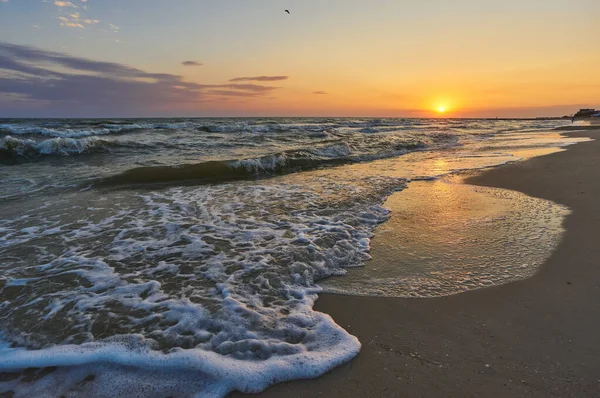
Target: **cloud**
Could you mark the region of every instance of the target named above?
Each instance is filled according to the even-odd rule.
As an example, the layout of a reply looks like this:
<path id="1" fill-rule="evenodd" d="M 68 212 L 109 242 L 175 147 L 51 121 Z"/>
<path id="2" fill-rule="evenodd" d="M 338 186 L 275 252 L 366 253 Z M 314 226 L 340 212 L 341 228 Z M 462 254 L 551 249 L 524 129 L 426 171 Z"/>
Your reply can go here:
<path id="1" fill-rule="evenodd" d="M 314 91 L 313 94 L 320 95 L 325 95 L 328 93 L 324 91 Z"/>
<path id="2" fill-rule="evenodd" d="M 181 63 L 183 64 L 181 65 L 188 66 L 200 66 L 204 65 L 195 61 L 185 61 Z"/>
<path id="3" fill-rule="evenodd" d="M 256 92 L 239 91 L 229 90 L 212 90 L 211 89 L 210 94 L 222 96 L 233 97 L 254 97 L 262 95 L 262 93 Z"/>
<path id="4" fill-rule="evenodd" d="M 251 84 L 224 84 L 220 85 L 204 85 L 201 87 L 208 88 L 224 88 L 229 89 L 246 91 L 255 92 L 270 92 L 277 89 L 281 87 L 266 86 Z"/>
<path id="5" fill-rule="evenodd" d="M 231 82 L 250 81 L 280 81 L 289 79 L 289 76 L 258 76 L 256 77 L 239 77 L 228 80 Z"/>
<path id="6" fill-rule="evenodd" d="M 67 115 L 136 115 L 166 113 L 170 110 L 197 110 L 200 105 L 209 102 L 222 101 L 227 98 L 267 96 L 279 87 L 266 86 L 255 84 L 200 84 L 186 81 L 179 75 L 149 72 L 118 63 L 91 60 L 57 52 L 47 51 L 33 47 L 16 45 L 0 42 L 0 99 L 4 113 L 17 109 L 23 112 L 43 105 L 46 112 L 54 116 Z M 12 108 L 6 105 L 7 101 L 12 104 Z"/>
<path id="7" fill-rule="evenodd" d="M 80 22 L 79 24 L 78 18 L 73 18 L 69 19 L 68 17 L 61 16 L 57 18 L 61 21 L 60 26 L 71 27 L 84 28 L 84 27 Z"/>
<path id="8" fill-rule="evenodd" d="M 93 25 L 99 23 L 100 21 L 96 19 L 82 17 L 80 13 L 67 8 L 79 8 L 70 2 L 60 1 L 55 1 L 54 4 L 61 8 L 60 14 L 63 14 L 57 17 L 60 21 L 60 26 L 66 27 L 79 28 L 83 28 L 87 25 Z M 86 9 L 85 5 L 83 8 Z"/>
<path id="9" fill-rule="evenodd" d="M 59 7 L 63 7 L 78 8 L 77 6 L 72 3 L 68 1 L 58 1 L 58 0 L 54 2 L 55 5 Z"/>

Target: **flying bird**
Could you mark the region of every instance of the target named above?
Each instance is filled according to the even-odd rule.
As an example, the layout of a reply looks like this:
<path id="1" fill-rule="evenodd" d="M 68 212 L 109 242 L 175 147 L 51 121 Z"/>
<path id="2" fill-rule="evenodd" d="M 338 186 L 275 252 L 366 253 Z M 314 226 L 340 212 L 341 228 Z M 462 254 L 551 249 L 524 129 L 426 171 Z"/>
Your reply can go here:
<path id="1" fill-rule="evenodd" d="M 285 12 L 291 15 L 290 11 L 286 9 Z"/>

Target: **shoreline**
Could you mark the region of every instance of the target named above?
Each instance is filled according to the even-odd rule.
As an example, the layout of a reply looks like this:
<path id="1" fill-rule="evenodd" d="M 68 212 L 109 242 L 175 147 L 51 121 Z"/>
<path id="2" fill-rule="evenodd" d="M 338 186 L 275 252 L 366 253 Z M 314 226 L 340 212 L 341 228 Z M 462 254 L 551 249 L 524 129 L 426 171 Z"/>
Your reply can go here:
<path id="1" fill-rule="evenodd" d="M 452 296 L 424 299 L 368 297 L 322 294 L 314 307 L 327 314 L 362 342 L 362 350 L 355 359 L 316 379 L 289 382 L 272 386 L 260 395 L 265 397 L 286 395 L 347 397 L 380 396 L 482 396 L 491 397 L 518 396 L 596 396 L 600 390 L 600 344 L 595 331 L 600 327 L 600 284 L 596 276 L 596 259 L 600 254 L 596 238 L 600 236 L 600 212 L 594 199 L 600 192 L 598 176 L 600 140 L 569 146 L 565 151 L 489 169 L 465 180 L 466 184 L 509 189 L 568 206 L 572 212 L 564 221 L 565 232 L 557 248 L 533 277 L 504 285 L 471 291 Z M 563 133 L 573 137 L 594 137 L 594 131 Z M 229 396 L 245 396 L 236 392 Z"/>

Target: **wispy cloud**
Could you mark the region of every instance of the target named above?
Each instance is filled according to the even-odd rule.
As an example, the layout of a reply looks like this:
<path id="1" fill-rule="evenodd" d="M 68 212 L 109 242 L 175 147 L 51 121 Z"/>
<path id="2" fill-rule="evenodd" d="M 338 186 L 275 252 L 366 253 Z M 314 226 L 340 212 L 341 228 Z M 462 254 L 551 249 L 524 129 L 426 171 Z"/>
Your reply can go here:
<path id="1" fill-rule="evenodd" d="M 88 7 L 86 3 L 88 1 L 81 0 L 84 5 L 77 5 L 69 1 L 55 0 L 54 3 L 58 8 L 58 19 L 60 22 L 60 26 L 72 28 L 78 28 L 82 29 L 90 25 L 95 25 L 101 22 L 97 19 L 92 18 L 87 15 L 86 16 Z M 110 30 L 118 33 L 118 27 L 112 24 L 108 24 Z"/>
<path id="2" fill-rule="evenodd" d="M 218 90 L 214 89 L 210 91 L 211 96 L 212 95 L 228 97 L 255 97 L 260 96 L 263 94 L 259 92 L 245 91 L 223 90 L 216 89 Z"/>
<path id="3" fill-rule="evenodd" d="M 63 7 L 78 8 L 77 6 L 72 3 L 68 1 L 58 1 L 58 0 L 54 2 L 55 5 L 59 7 Z"/>
<path id="4" fill-rule="evenodd" d="M 185 61 L 181 63 L 183 64 L 181 65 L 188 66 L 201 66 L 204 64 L 194 61 Z"/>
<path id="5" fill-rule="evenodd" d="M 320 95 L 325 95 L 328 93 L 324 91 L 314 91 L 313 94 Z"/>
<path id="6" fill-rule="evenodd" d="M 81 18 L 80 13 L 76 12 L 74 13 L 69 13 L 64 16 L 60 16 L 58 17 L 61 22 L 60 25 L 62 26 L 71 27 L 84 28 L 84 24 L 87 25 L 97 24 L 100 20 Z"/>
<path id="7" fill-rule="evenodd" d="M 201 85 L 201 87 L 210 89 L 211 88 L 225 88 L 229 89 L 246 91 L 255 92 L 269 92 L 277 89 L 281 87 L 264 86 L 253 84 L 224 84 L 220 85 Z"/>
<path id="8" fill-rule="evenodd" d="M 251 81 L 259 81 L 263 82 L 268 81 L 280 81 L 289 79 L 289 76 L 258 76 L 254 77 L 239 77 L 231 79 L 230 78 L 230 82 Z"/>
<path id="9" fill-rule="evenodd" d="M 70 19 L 66 17 L 62 17 L 62 16 L 58 18 L 61 22 L 60 24 L 61 26 L 70 27 L 84 28 L 84 26 L 78 22 Z"/>
<path id="10" fill-rule="evenodd" d="M 268 96 L 280 87 L 265 86 L 257 84 L 202 84 L 185 81 L 182 76 L 162 73 L 153 73 L 117 63 L 98 61 L 40 49 L 0 42 L 0 99 L 4 103 L 16 98 L 20 109 L 29 104 L 43 104 L 48 110 L 55 110 L 57 115 L 66 113 L 73 114 L 114 114 L 151 112 L 156 110 L 175 109 L 195 109 L 203 103 L 221 100 L 225 98 Z"/>

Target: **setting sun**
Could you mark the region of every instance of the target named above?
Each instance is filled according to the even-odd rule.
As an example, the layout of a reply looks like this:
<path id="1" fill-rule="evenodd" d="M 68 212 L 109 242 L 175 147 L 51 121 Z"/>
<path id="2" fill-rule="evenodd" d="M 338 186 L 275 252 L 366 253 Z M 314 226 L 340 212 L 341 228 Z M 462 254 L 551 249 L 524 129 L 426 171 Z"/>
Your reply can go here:
<path id="1" fill-rule="evenodd" d="M 452 396 L 600 396 L 600 343 L 590 327 L 599 328 L 600 299 L 593 241 L 599 239 L 600 145 L 600 0 L 246 0 L 0 0 L 0 377 L 0 398 L 55 395 L 104 396 L 195 397 L 340 395 L 350 398 L 399 395 L 399 384 L 408 394 L 434 398 L 445 390 Z"/>

